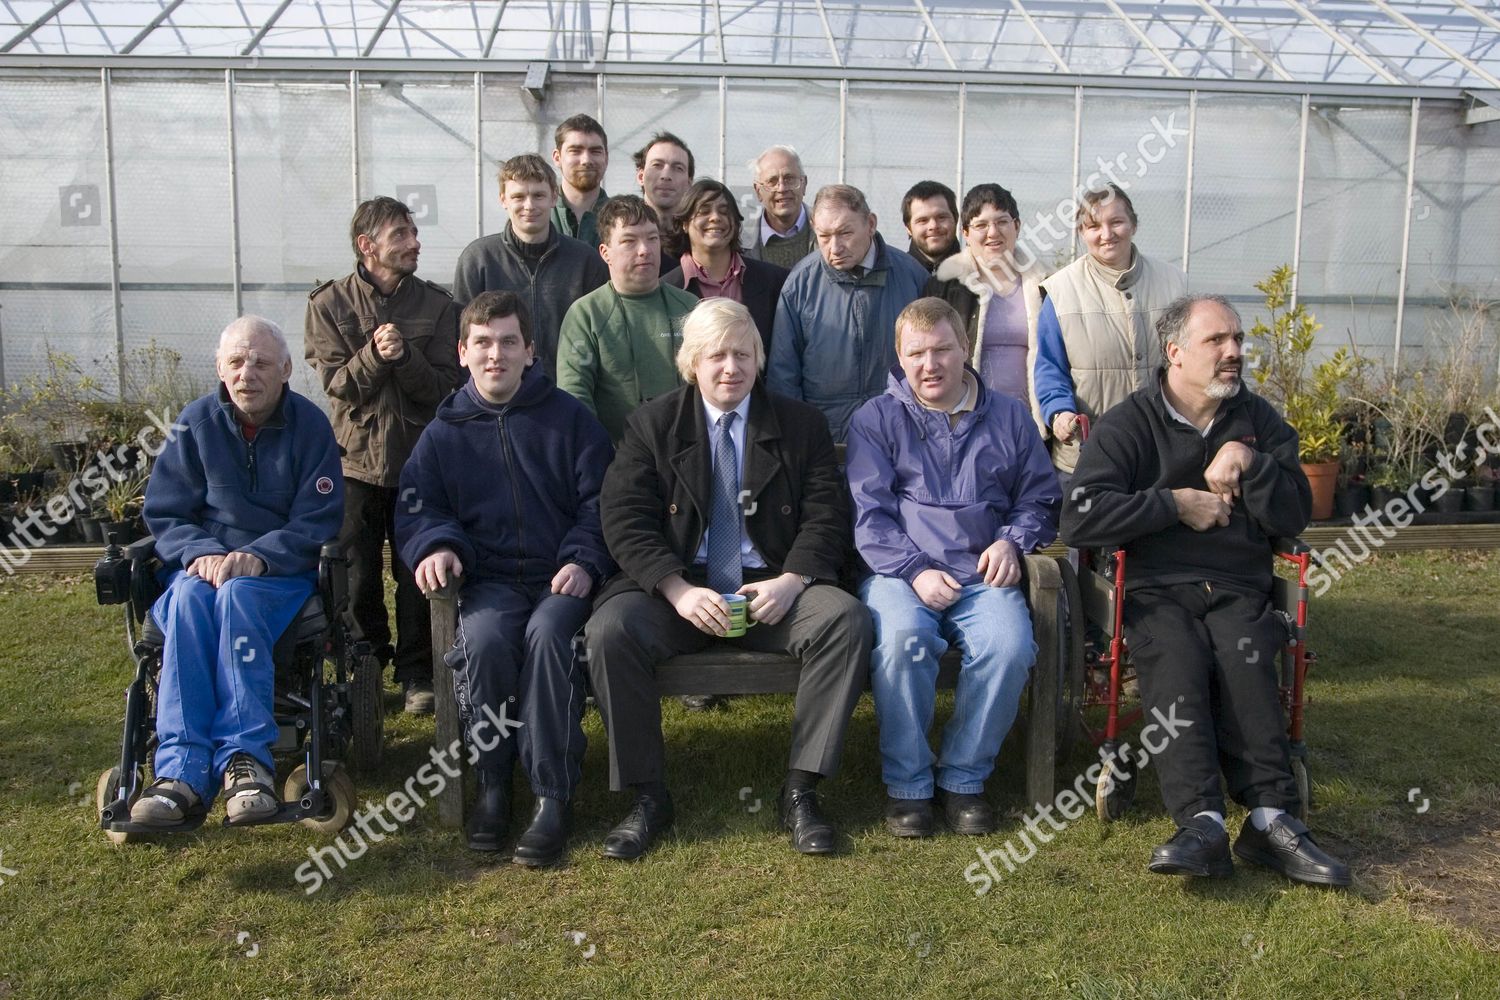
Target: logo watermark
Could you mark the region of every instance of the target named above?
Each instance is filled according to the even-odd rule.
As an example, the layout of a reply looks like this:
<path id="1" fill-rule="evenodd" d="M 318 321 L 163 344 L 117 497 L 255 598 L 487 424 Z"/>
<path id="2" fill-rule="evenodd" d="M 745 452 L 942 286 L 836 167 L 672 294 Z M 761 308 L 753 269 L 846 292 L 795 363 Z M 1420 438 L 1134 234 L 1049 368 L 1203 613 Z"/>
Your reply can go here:
<path id="1" fill-rule="evenodd" d="M 382 842 L 387 835 L 396 833 L 400 829 L 385 818 L 388 811 L 398 825 L 410 822 L 429 800 L 441 795 L 450 780 L 461 779 L 463 769 L 455 763 L 463 758 L 463 740 L 455 739 L 444 751 L 432 746 L 428 751 L 431 759 L 406 780 L 402 788 L 392 792 L 381 802 L 366 802 L 364 809 L 355 813 L 349 830 L 339 836 L 333 844 L 307 849 L 309 859 L 295 868 L 294 877 L 308 896 L 317 892 L 334 876 L 333 863 L 342 871 L 351 862 L 363 856 L 371 845 Z M 480 753 L 493 750 L 523 724 L 508 717 L 506 703 L 501 703 L 498 715 L 487 705 L 480 705 L 482 716 L 471 728 L 467 762 L 471 767 L 477 763 Z M 380 829 L 372 829 L 372 820 L 380 825 Z M 421 786 L 426 798 L 416 789 Z"/>
<path id="2" fill-rule="evenodd" d="M 1092 763 L 1086 771 L 1078 775 L 1072 785 L 1059 791 L 1051 804 L 1042 804 L 1023 819 L 1024 829 L 994 850 L 976 849 L 979 860 L 968 865 L 963 872 L 965 881 L 974 886 L 975 896 L 984 896 L 1003 877 L 996 862 L 1011 874 L 1037 854 L 1038 844 L 1049 844 L 1055 835 L 1085 814 L 1108 760 L 1101 750 L 1101 759 Z M 1177 718 L 1175 702 L 1164 715 L 1156 706 L 1150 710 L 1155 721 L 1144 726 L 1140 735 L 1142 747 L 1133 753 L 1129 743 L 1122 744 L 1117 757 L 1134 763 L 1133 774 L 1123 774 L 1115 767 L 1106 779 L 1107 791 L 1112 790 L 1116 782 L 1130 780 L 1148 765 L 1153 757 L 1160 754 L 1173 739 L 1194 724 L 1191 720 Z M 1054 833 L 1041 829 L 1044 822 Z M 1063 822 L 1054 817 L 1054 812 L 1061 815 Z M 1159 732 L 1164 734 L 1158 742 L 1155 738 Z"/>

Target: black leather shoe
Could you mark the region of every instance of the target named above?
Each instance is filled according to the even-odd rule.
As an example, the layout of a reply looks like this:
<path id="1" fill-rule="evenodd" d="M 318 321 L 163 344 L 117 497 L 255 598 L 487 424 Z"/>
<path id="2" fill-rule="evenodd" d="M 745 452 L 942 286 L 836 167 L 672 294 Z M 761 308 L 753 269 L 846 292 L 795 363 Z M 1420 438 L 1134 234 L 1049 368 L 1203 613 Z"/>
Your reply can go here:
<path id="1" fill-rule="evenodd" d="M 554 865 L 563 858 L 571 825 L 571 802 L 539 795 L 536 801 L 529 825 L 517 841 L 513 855 L 514 863 L 531 867 L 542 867 Z"/>
<path id="2" fill-rule="evenodd" d="M 714 710 L 722 705 L 723 701 L 720 697 L 713 695 L 703 695 L 686 695 L 680 696 L 680 700 L 686 710 L 690 712 L 706 712 Z"/>
<path id="3" fill-rule="evenodd" d="M 934 831 L 934 808 L 932 799 L 900 799 L 888 797 L 885 809 L 885 821 L 888 832 L 897 837 L 910 838 L 923 838 L 932 836 Z"/>
<path id="4" fill-rule="evenodd" d="M 792 846 L 801 854 L 829 854 L 835 851 L 837 839 L 835 826 L 821 813 L 815 789 L 805 789 L 792 791 L 783 786 L 779 795 L 781 824 L 790 834 Z"/>
<path id="5" fill-rule="evenodd" d="M 1200 816 L 1191 819 L 1166 842 L 1154 849 L 1148 868 L 1152 873 L 1222 878 L 1232 875 L 1233 864 L 1230 854 L 1227 831 L 1210 817 Z"/>
<path id="6" fill-rule="evenodd" d="M 1246 861 L 1269 868 L 1294 881 L 1317 885 L 1345 887 L 1352 883 L 1352 877 L 1347 864 L 1327 854 L 1316 844 L 1306 826 L 1290 813 L 1284 813 L 1271 822 L 1265 831 L 1257 830 L 1248 818 L 1234 844 L 1234 854 Z"/>
<path id="7" fill-rule="evenodd" d="M 510 775 L 479 768 L 476 773 L 477 793 L 466 827 L 469 848 L 476 851 L 489 852 L 499 851 L 507 833 L 510 815 L 511 786 Z"/>
<path id="8" fill-rule="evenodd" d="M 648 851 L 654 843 L 672 824 L 674 817 L 673 805 L 669 795 L 658 798 L 640 793 L 636 799 L 629 813 L 605 838 L 603 852 L 605 857 L 626 861 L 638 859 Z"/>
<path id="9" fill-rule="evenodd" d="M 961 835 L 982 836 L 992 834 L 995 828 L 994 809 L 981 795 L 952 793 L 938 788 L 937 796 L 942 805 L 945 820 L 952 831 Z"/>

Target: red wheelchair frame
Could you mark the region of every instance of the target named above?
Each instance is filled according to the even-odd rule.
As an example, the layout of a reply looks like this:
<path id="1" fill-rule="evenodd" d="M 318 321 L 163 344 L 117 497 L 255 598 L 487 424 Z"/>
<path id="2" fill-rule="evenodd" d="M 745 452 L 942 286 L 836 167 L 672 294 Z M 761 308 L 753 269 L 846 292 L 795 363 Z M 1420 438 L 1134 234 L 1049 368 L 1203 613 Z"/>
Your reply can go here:
<path id="1" fill-rule="evenodd" d="M 1126 552 L 1118 548 L 1107 556 L 1105 570 L 1096 569 L 1092 552 L 1080 551 L 1078 579 L 1066 582 L 1081 601 L 1081 621 L 1073 629 L 1095 622 L 1105 630 L 1107 642 L 1101 647 L 1097 637 L 1085 636 L 1082 643 L 1082 664 L 1076 664 L 1064 684 L 1077 703 L 1063 709 L 1075 713 L 1088 740 L 1097 747 L 1102 763 L 1096 786 L 1096 810 L 1101 820 L 1110 821 L 1121 817 L 1133 801 L 1136 783 L 1133 779 L 1146 756 L 1129 754 L 1129 744 L 1121 740 L 1122 732 L 1142 720 L 1142 706 L 1123 713 L 1127 685 L 1134 677 L 1123 633 L 1126 569 Z M 1307 576 L 1313 559 L 1311 548 L 1299 539 L 1272 539 L 1276 557 L 1295 567 L 1296 582 L 1281 576 L 1273 578 L 1272 606 L 1287 628 L 1288 638 L 1280 653 L 1279 695 L 1288 724 L 1292 770 L 1299 797 L 1298 817 L 1305 822 L 1311 805 L 1307 747 L 1303 738 L 1306 675 L 1317 656 L 1305 646 L 1308 602 Z M 1087 708 L 1105 708 L 1104 727 L 1092 728 L 1083 714 Z M 1087 437 L 1087 417 L 1079 416 L 1082 436 Z"/>

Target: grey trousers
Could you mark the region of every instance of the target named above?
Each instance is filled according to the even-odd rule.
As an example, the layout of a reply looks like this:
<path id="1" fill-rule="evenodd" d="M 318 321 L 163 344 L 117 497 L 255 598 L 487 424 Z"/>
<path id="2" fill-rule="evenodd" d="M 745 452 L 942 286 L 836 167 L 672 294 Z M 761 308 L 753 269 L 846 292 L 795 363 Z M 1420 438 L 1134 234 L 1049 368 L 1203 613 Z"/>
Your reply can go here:
<path id="1" fill-rule="evenodd" d="M 714 640 L 680 617 L 663 597 L 630 590 L 597 606 L 585 629 L 588 663 L 594 694 L 607 731 L 610 751 L 610 785 L 614 791 L 636 784 L 664 780 L 664 755 L 659 694 L 655 680 L 655 664 L 675 655 L 700 651 Z M 786 654 L 800 659 L 802 667 L 796 694 L 789 767 L 831 776 L 837 769 L 847 726 L 869 668 L 873 629 L 867 607 L 849 594 L 832 585 L 815 584 L 802 592 L 785 617 L 774 625 L 757 625 L 740 638 L 725 641 L 754 651 Z"/>

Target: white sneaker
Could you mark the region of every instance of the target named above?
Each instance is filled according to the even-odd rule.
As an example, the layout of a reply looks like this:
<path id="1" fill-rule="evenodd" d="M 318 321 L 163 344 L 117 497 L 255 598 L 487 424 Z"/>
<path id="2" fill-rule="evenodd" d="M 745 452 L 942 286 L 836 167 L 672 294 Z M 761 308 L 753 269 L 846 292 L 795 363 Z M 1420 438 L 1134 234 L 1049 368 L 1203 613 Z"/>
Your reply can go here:
<path id="1" fill-rule="evenodd" d="M 201 806 L 201 800 L 187 783 L 175 779 L 159 778 L 141 793 L 140 797 L 133 805 L 130 812 L 130 821 L 137 824 L 162 827 L 169 827 L 182 824 L 194 810 Z"/>
<path id="2" fill-rule="evenodd" d="M 274 789 L 274 775 L 251 755 L 241 752 L 232 756 L 224 775 L 223 783 L 226 816 L 229 823 L 249 823 L 266 819 L 274 815 L 281 805 Z"/>

